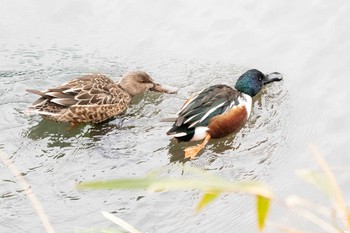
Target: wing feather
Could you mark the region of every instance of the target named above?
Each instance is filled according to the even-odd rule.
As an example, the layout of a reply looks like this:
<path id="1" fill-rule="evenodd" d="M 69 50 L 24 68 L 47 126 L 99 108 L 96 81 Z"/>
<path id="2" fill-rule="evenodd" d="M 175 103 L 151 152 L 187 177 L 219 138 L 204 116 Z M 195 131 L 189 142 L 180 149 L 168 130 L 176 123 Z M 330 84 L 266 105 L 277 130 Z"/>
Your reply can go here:
<path id="1" fill-rule="evenodd" d="M 183 137 L 184 133 L 188 134 L 193 133 L 193 129 L 197 127 L 204 126 L 208 126 L 211 119 L 215 117 L 224 113 L 235 106 L 239 105 L 239 99 L 240 93 L 228 86 L 224 85 L 215 85 L 202 90 L 198 93 L 194 94 L 187 100 L 178 113 L 178 117 L 175 122 L 172 128 L 168 131 L 167 135 L 172 135 L 176 137 Z"/>
<path id="2" fill-rule="evenodd" d="M 74 105 L 85 105 L 108 104 L 113 104 L 121 101 L 121 90 L 117 84 L 112 80 L 106 76 L 97 74 L 90 75 L 86 75 L 72 80 L 57 87 L 49 89 L 45 91 L 28 90 L 28 92 L 40 95 L 42 97 L 34 103 L 32 107 L 38 109 L 42 108 L 46 104 L 53 103 L 63 107 L 68 107 Z"/>
<path id="3" fill-rule="evenodd" d="M 62 106 L 69 106 L 74 105 L 78 102 L 74 99 L 70 98 L 52 98 L 51 101 L 52 102 Z"/>

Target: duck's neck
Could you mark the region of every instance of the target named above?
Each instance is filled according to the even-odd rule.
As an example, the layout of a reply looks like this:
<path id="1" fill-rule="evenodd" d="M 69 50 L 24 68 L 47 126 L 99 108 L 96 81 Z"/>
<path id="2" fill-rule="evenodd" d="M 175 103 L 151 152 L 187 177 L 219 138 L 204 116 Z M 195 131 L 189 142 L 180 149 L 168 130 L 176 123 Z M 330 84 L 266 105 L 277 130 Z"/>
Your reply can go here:
<path id="1" fill-rule="evenodd" d="M 128 94 L 132 97 L 136 95 L 137 94 L 139 94 L 135 91 L 137 90 L 134 90 L 135 88 L 127 82 L 123 82 L 123 80 L 119 81 L 117 84 L 124 92 Z"/>

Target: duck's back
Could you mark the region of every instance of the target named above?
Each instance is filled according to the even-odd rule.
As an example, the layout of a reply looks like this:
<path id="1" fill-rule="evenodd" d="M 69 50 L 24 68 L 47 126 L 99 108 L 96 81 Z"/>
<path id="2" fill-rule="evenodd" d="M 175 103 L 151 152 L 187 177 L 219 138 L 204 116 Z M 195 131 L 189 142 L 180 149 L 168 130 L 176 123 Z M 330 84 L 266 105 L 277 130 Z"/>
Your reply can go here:
<path id="1" fill-rule="evenodd" d="M 172 135 L 180 141 L 193 141 L 202 140 L 206 132 L 209 132 L 212 138 L 219 138 L 229 134 L 240 128 L 245 122 L 249 115 L 251 106 L 251 97 L 244 94 L 226 85 L 213 85 L 191 96 L 185 103 L 179 112 L 178 117 L 173 126 L 167 133 L 168 135 Z M 247 102 L 249 106 L 246 106 Z"/>
<path id="2" fill-rule="evenodd" d="M 86 75 L 74 79 L 55 88 L 51 88 L 45 91 L 27 90 L 27 91 L 42 96 L 37 100 L 35 101 L 29 109 L 30 112 L 36 112 L 48 119 L 58 121 L 78 123 L 79 122 L 88 122 L 95 123 L 107 120 L 109 118 L 119 114 L 125 110 L 131 101 L 131 96 L 127 93 L 115 82 L 106 76 L 98 74 L 91 75 Z"/>

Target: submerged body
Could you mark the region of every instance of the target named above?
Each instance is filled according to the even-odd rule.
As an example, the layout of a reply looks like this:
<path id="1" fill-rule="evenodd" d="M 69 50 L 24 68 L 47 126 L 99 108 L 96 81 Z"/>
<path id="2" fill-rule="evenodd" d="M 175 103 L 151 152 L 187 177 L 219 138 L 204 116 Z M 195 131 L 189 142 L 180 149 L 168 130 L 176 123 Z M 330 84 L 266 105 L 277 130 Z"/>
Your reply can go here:
<path id="1" fill-rule="evenodd" d="M 269 75 L 265 75 L 257 70 L 253 69 L 248 71 L 239 77 L 234 89 L 226 85 L 217 85 L 211 86 L 199 92 L 194 94 L 187 100 L 178 113 L 178 117 L 172 127 L 167 133 L 175 138 L 179 141 L 195 141 L 204 140 L 201 144 L 185 149 L 185 157 L 193 159 L 196 155 L 206 144 L 212 138 L 221 138 L 238 131 L 246 122 L 250 115 L 252 104 L 252 97 L 256 95 L 261 89 L 263 85 L 273 81 L 278 81 L 282 79 L 282 75 L 278 73 L 273 73 Z"/>
<path id="2" fill-rule="evenodd" d="M 145 72 L 138 71 L 134 72 L 130 72 L 123 76 L 120 82 L 116 83 L 107 76 L 99 74 L 86 75 L 74 79 L 55 88 L 51 88 L 45 91 L 27 90 L 28 92 L 39 95 L 41 97 L 33 103 L 31 107 L 29 107 L 28 112 L 37 113 L 47 119 L 62 122 L 78 123 L 82 122 L 89 123 L 97 123 L 105 121 L 124 112 L 130 104 L 133 96 L 137 94 L 142 93 L 148 90 L 170 93 L 177 92 L 172 88 L 163 86 L 154 82 L 152 78 Z"/>

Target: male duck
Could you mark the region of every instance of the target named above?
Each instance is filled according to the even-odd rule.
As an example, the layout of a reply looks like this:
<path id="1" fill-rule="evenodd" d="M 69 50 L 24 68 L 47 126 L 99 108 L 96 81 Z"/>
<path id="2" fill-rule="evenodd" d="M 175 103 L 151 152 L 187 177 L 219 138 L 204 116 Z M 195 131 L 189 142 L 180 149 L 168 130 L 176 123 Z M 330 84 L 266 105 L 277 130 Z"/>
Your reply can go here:
<path id="1" fill-rule="evenodd" d="M 82 122 L 91 123 L 99 123 L 120 114 L 126 110 L 131 101 L 133 96 L 149 90 L 158 92 L 173 93 L 177 91 L 173 88 L 156 83 L 147 73 L 140 71 L 127 72 L 117 84 L 107 76 L 99 74 L 94 74 L 86 75 L 74 79 L 55 88 L 51 88 L 45 91 L 29 90 L 25 90 L 31 93 L 40 95 L 40 98 L 33 103 L 27 111 L 41 114 L 44 118 L 60 122 L 70 122 L 74 124 Z"/>
<path id="2" fill-rule="evenodd" d="M 252 105 L 252 99 L 261 89 L 266 84 L 275 81 L 279 81 L 283 78 L 282 74 L 275 72 L 265 76 L 260 70 L 252 69 L 246 72 L 239 77 L 235 85 L 236 90 L 226 85 L 215 85 L 204 89 L 199 92 L 192 95 L 184 104 L 178 113 L 178 117 L 172 127 L 166 134 L 174 137 L 179 141 L 193 141 L 204 140 L 201 144 L 191 147 L 185 149 L 185 158 L 189 158 L 194 159 L 196 155 L 208 142 L 212 138 L 220 138 L 228 135 L 240 129 L 245 123 L 249 117 Z"/>

